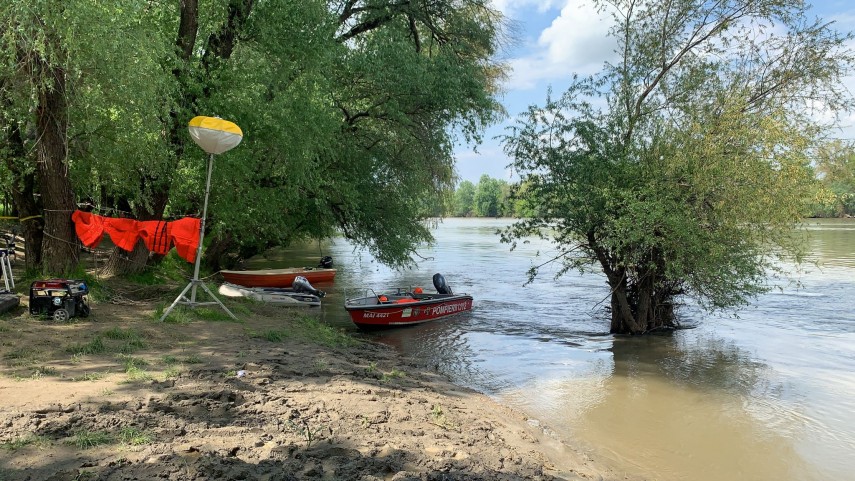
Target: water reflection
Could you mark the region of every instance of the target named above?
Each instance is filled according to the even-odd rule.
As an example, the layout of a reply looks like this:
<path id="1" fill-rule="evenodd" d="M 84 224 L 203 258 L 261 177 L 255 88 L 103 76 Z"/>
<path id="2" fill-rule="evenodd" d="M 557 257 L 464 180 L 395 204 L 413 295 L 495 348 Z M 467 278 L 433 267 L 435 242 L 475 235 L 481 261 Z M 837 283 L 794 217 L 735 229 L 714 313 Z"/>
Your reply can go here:
<path id="1" fill-rule="evenodd" d="M 855 219 L 823 219 L 819 220 L 811 220 L 805 224 L 810 235 L 810 249 L 813 254 L 812 258 L 818 261 L 821 266 L 836 268 L 842 266 L 851 268 L 855 266 L 855 249 L 853 249 L 852 240 L 855 236 Z"/>
<path id="2" fill-rule="evenodd" d="M 792 437 L 801 431 L 799 418 L 788 413 L 786 407 L 757 401 L 768 397 L 768 391 L 787 388 L 769 383 L 768 367 L 734 344 L 719 338 L 688 339 L 679 332 L 672 335 L 637 337 L 616 337 L 609 351 L 612 355 L 610 366 L 600 363 L 583 375 L 575 375 L 565 379 L 538 381 L 521 391 L 508 393 L 504 398 L 537 412 L 548 413 L 549 421 L 557 432 L 571 433 L 574 439 L 583 439 L 595 456 L 608 459 L 619 469 L 651 479 L 710 481 L 728 479 L 751 480 L 792 479 L 797 480 L 819 479 L 793 446 Z M 537 392 L 535 399 L 527 394 Z"/>

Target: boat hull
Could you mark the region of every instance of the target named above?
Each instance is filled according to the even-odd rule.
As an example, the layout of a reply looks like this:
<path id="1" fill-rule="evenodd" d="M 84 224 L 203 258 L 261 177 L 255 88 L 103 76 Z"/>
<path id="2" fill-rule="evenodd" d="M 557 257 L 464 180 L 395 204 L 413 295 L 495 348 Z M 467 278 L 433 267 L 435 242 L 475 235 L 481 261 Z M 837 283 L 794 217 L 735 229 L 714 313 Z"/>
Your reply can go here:
<path id="1" fill-rule="evenodd" d="M 235 298 L 240 297 L 252 299 L 263 302 L 288 307 L 314 307 L 322 305 L 319 297 L 311 294 L 294 292 L 294 290 L 285 288 L 251 288 L 227 283 L 223 283 L 218 290 L 221 295 Z"/>
<path id="2" fill-rule="evenodd" d="M 362 329 L 373 329 L 392 328 L 419 324 L 440 319 L 471 310 L 473 299 L 469 294 L 458 295 L 439 295 L 427 296 L 421 299 L 393 299 L 387 303 L 378 301 L 378 297 L 374 296 L 346 300 L 345 308 L 356 326 Z"/>
<path id="3" fill-rule="evenodd" d="M 221 270 L 220 273 L 226 282 L 233 284 L 249 287 L 267 287 L 290 288 L 297 276 L 304 276 L 311 284 L 316 284 L 333 282 L 336 274 L 336 269 L 328 268 L 288 268 L 284 269 L 253 270 L 239 271 Z"/>

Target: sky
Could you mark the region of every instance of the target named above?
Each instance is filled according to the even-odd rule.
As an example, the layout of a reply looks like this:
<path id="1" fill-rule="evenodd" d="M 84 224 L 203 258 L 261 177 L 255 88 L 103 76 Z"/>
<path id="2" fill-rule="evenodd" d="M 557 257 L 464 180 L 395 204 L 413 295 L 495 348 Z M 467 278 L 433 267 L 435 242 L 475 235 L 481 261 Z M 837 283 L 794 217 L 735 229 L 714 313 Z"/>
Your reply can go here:
<path id="1" fill-rule="evenodd" d="M 514 44 L 502 53 L 502 57 L 511 67 L 510 75 L 504 86 L 504 93 L 500 99 L 508 113 L 507 119 L 487 130 L 482 144 L 474 152 L 472 146 L 459 146 L 455 151 L 459 180 L 468 180 L 476 184 L 483 174 L 512 182 L 519 179 L 507 166 L 510 162 L 496 136 L 501 135 L 529 105 L 544 105 L 549 87 L 555 96 L 565 91 L 574 73 L 583 76 L 598 72 L 606 60 L 614 57 L 615 42 L 607 36 L 609 22 L 595 11 L 590 0 L 493 0 L 494 6 L 502 12 L 514 27 Z M 815 16 L 834 21 L 836 29 L 843 32 L 855 31 L 855 3 L 851 0 L 815 0 L 812 10 Z M 855 115 L 844 130 L 839 138 L 855 139 Z M 855 74 L 846 81 L 850 90 L 855 95 Z"/>

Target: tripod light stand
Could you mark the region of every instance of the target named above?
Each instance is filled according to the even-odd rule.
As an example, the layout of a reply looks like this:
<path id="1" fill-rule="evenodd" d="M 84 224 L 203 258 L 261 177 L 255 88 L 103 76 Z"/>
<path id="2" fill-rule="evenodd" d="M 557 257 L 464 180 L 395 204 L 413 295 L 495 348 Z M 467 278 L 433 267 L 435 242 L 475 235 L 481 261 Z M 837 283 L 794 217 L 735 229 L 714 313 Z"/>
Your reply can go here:
<path id="1" fill-rule="evenodd" d="M 234 123 L 213 117 L 197 116 L 190 121 L 188 127 L 191 136 L 196 143 L 209 154 L 208 159 L 205 191 L 198 246 L 196 254 L 193 278 L 163 314 L 160 320 L 162 322 L 179 303 L 188 305 L 192 308 L 202 305 L 210 305 L 217 304 L 234 319 L 238 318 L 213 294 L 203 281 L 199 279 L 200 266 L 212 172 L 213 168 L 214 155 L 223 153 L 235 147 L 241 142 L 243 134 L 240 128 Z M 214 301 L 196 302 L 197 287 L 201 287 Z M 190 298 L 185 297 L 190 290 Z"/>

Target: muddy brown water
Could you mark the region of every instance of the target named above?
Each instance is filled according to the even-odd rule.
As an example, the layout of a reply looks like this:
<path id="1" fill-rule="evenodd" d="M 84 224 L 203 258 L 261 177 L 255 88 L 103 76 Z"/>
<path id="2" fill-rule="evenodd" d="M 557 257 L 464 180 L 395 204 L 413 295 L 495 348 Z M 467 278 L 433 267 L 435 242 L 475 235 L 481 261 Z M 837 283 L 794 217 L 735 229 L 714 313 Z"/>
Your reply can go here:
<path id="1" fill-rule="evenodd" d="M 559 435 L 588 449 L 592 456 L 630 474 L 663 481 L 764 480 L 855 480 L 855 220 L 810 220 L 812 258 L 820 264 L 786 278 L 770 280 L 779 287 L 733 315 L 708 315 L 688 305 L 681 310 L 684 323 L 694 328 L 673 333 L 632 338 L 611 336 L 601 308 L 609 292 L 601 274 L 569 274 L 557 280 L 547 273 L 524 288 L 526 269 L 549 258 L 550 247 L 536 241 L 512 251 L 498 241 L 495 231 L 510 221 L 498 219 L 446 219 L 436 229 L 437 245 L 418 251 L 425 258 L 416 269 L 399 273 L 384 267 L 340 239 L 294 248 L 275 250 L 251 261 L 252 268 L 310 265 L 322 255 L 332 255 L 339 271 L 334 285 L 328 286 L 322 314 L 326 322 L 356 332 L 342 306 L 345 291 L 360 287 L 419 286 L 430 288 L 432 273 L 441 272 L 454 290 L 474 294 L 474 311 L 441 322 L 371 334 L 372 339 L 395 346 L 401 353 L 426 359 L 457 383 L 480 390 L 524 412 Z"/>

